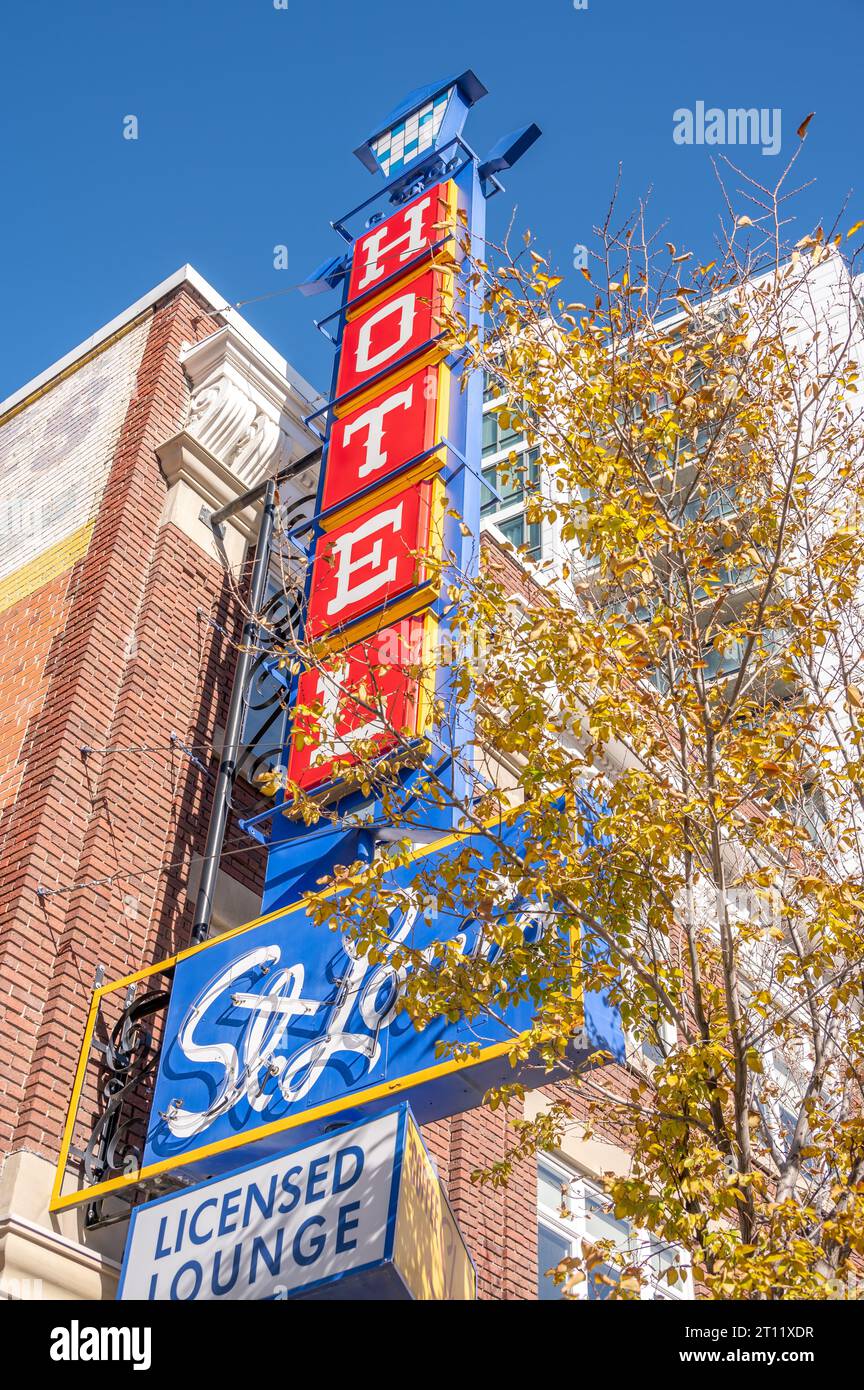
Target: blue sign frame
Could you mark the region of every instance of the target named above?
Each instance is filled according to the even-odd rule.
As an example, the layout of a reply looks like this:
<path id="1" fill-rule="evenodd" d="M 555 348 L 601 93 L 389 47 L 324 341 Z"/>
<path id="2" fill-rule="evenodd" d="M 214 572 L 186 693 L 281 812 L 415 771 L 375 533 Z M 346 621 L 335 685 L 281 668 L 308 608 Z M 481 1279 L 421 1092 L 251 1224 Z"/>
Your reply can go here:
<path id="1" fill-rule="evenodd" d="M 487 1089 L 517 1078 L 508 1058 L 514 1038 L 530 1029 L 537 1009 L 529 998 L 507 1006 L 499 1017 L 451 1022 L 438 1016 L 420 1032 L 399 1006 L 400 976 L 388 962 L 361 958 L 343 933 L 312 925 L 302 901 L 177 958 L 141 1173 L 182 1166 L 185 1171 L 216 1173 L 231 1167 L 236 1148 L 260 1155 L 279 1151 L 290 1137 L 315 1137 L 334 1124 L 380 1113 L 398 1097 L 409 1101 L 420 1125 L 479 1106 Z M 386 874 L 383 886 L 399 895 L 388 935 L 395 951 L 401 943 L 434 956 L 438 944 L 458 938 L 466 954 L 497 951 L 466 903 L 431 914 L 417 902 L 418 871 L 428 882 L 441 859 L 469 850 L 471 880 L 480 869 L 500 869 L 499 839 L 517 857 L 528 845 L 521 817 L 493 830 L 453 836 L 416 852 L 409 863 Z M 582 994 L 582 1027 L 559 1071 L 550 1072 L 536 1060 L 518 1068 L 518 1081 L 530 1088 L 550 1083 L 596 1053 L 622 1060 L 625 1046 L 619 1017 L 603 990 Z M 559 928 L 543 905 L 512 901 L 501 905 L 503 913 L 519 913 L 526 943 Z M 579 947 L 589 960 L 599 943 L 582 932 Z M 471 1049 L 453 1057 L 451 1047 Z"/>
<path id="2" fill-rule="evenodd" d="M 450 92 L 443 121 L 430 146 L 407 157 L 370 199 L 335 221 L 333 227 L 350 245 L 343 258 L 329 265 L 315 289 L 334 288 L 342 280 L 342 303 L 334 315 L 337 328 L 330 400 L 308 420 L 324 415 L 325 433 L 313 532 L 315 546 L 320 536 L 324 479 L 329 464 L 332 420 L 355 241 L 369 223 L 370 206 L 391 213 L 421 188 L 427 193 L 450 181 L 455 185 L 459 209 L 474 258 L 483 259 L 486 229 L 485 203 L 492 190 L 480 172 L 480 160 L 461 136 L 470 109 L 487 91 L 470 69 L 458 75 L 410 93 L 377 128 L 376 136 L 435 97 Z M 446 452 L 443 555 L 454 559 L 445 565 L 440 595 L 428 609 L 441 622 L 448 608 L 447 583 L 475 575 L 479 567 L 483 385 L 480 372 L 467 373 L 464 353 L 456 353 L 445 363 L 452 376 L 447 437 L 439 442 Z M 474 727 L 473 702 L 458 698 L 449 666 L 441 664 L 435 674 L 435 698 L 443 716 L 440 726 L 426 731 L 433 749 L 424 768 L 401 771 L 405 824 L 414 819 L 443 836 L 457 828 L 459 808 L 470 801 L 476 789 L 452 748 L 470 748 Z M 254 819 L 270 821 L 262 910 L 268 912 L 287 905 L 320 878 L 307 826 L 283 812 L 285 794 L 279 794 L 272 812 Z M 383 803 L 373 787 L 372 796 L 334 784 L 316 788 L 315 795 L 338 801 L 343 823 L 367 809 L 373 821 L 384 817 Z M 456 282 L 467 327 L 482 337 L 483 327 L 480 296 L 470 282 L 470 263 L 460 257 Z M 373 136 L 354 152 L 371 172 L 381 169 L 372 149 Z M 432 773 L 447 790 L 443 797 L 419 792 Z M 405 361 L 390 362 L 380 375 L 393 376 Z M 431 344 L 408 355 L 419 362 Z M 283 758 L 286 764 L 293 730 L 289 728 Z M 306 586 L 307 603 L 314 569 L 310 563 Z M 352 232 L 348 227 L 362 212 L 365 218 Z M 302 867 L 312 862 L 314 871 L 305 874 Z M 253 822 L 246 820 L 240 825 L 249 831 Z M 386 626 L 386 608 L 379 617 Z M 296 700 L 296 680 L 290 702 Z"/>

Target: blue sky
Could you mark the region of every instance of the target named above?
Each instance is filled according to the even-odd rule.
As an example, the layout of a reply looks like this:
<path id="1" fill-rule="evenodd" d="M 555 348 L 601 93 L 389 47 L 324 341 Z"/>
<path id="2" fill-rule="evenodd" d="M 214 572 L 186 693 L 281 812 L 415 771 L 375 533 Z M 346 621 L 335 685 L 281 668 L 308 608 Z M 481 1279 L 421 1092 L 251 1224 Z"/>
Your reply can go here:
<path id="1" fill-rule="evenodd" d="M 620 161 L 623 165 L 622 207 L 652 188 L 653 217 L 668 222 L 669 239 L 703 252 L 709 249 L 721 203 L 706 146 L 680 147 L 672 141 L 674 109 L 696 106 L 780 108 L 784 149 L 774 158 L 754 149 L 732 151 L 755 177 L 772 178 L 794 146 L 796 125 L 815 109 L 799 175 L 817 181 L 795 204 L 801 228 L 834 216 L 847 193 L 852 195 L 844 226 L 863 216 L 861 77 L 864 0 L 592 0 L 579 12 L 570 0 L 440 0 L 427 6 L 417 0 L 290 0 L 278 10 L 272 0 L 152 0 L 134 5 L 101 0 L 45 5 L 5 6 L 3 88 L 0 94 L 5 204 L 0 226 L 4 319 L 0 351 L 0 400 L 188 260 L 231 302 L 285 289 L 339 246 L 328 222 L 372 192 L 373 181 L 350 151 L 409 89 L 473 67 L 491 92 L 472 114 L 465 134 L 482 155 L 500 134 L 535 119 L 545 135 L 507 179 L 507 194 L 490 203 L 490 233 L 499 233 L 517 204 L 517 226 L 530 227 L 577 291 L 571 251 L 604 215 Z M 241 311 L 318 387 L 328 383 L 330 350 L 311 324 L 330 304 L 291 292 L 248 305 Z M 138 116 L 139 139 L 122 139 L 123 117 Z M 288 247 L 288 270 L 274 270 L 274 245 Z"/>

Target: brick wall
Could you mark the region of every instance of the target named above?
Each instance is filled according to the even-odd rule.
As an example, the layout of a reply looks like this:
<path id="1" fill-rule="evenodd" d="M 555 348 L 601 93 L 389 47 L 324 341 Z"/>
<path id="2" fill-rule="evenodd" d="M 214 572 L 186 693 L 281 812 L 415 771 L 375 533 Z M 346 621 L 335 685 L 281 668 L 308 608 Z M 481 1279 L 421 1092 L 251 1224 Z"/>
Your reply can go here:
<path id="1" fill-rule="evenodd" d="M 424 1140 L 434 1160 L 459 1225 L 477 1269 L 479 1298 L 486 1300 L 528 1300 L 536 1298 L 537 1272 L 537 1237 L 536 1160 L 519 1163 L 505 1188 L 472 1183 L 470 1174 L 503 1158 L 515 1135 L 505 1113 L 478 1108 L 424 1128 Z M 509 1109 L 509 1121 L 521 1118 L 521 1107 L 515 1102 Z"/>
<path id="2" fill-rule="evenodd" d="M 32 720 L 39 716 L 48 686 L 44 676 L 52 643 L 66 620 L 69 575 L 66 571 L 9 607 L 0 615 L 0 815 L 4 815 L 18 793 L 23 774 L 19 757 L 26 732 Z"/>
<path id="3" fill-rule="evenodd" d="M 97 964 L 113 979 L 188 944 L 192 917 L 183 892 L 192 853 L 203 848 L 210 783 L 169 741 L 173 731 L 188 745 L 207 745 L 213 738 L 217 704 L 230 678 L 230 650 L 202 613 L 230 623 L 219 565 L 172 525 L 159 526 L 166 488 L 154 448 L 179 428 L 186 413 L 187 387 L 178 359 L 181 343 L 201 339 L 218 325 L 186 287 L 156 307 L 149 321 L 135 384 L 119 433 L 86 552 L 54 590 L 42 589 L 11 611 L 0 692 L 5 689 L 6 764 L 2 782 L 16 797 L 3 818 L 0 878 L 0 1028 L 9 1059 L 0 1081 L 0 1148 L 26 1146 L 50 1157 L 56 1155 Z M 26 696 L 28 681 L 39 693 Z"/>
<path id="4" fill-rule="evenodd" d="M 99 353 L 62 376 L 25 405 L 11 412 L 0 427 L 0 607 L 8 596 L 17 598 L 15 579 L 20 575 L 24 588 L 33 591 L 34 567 L 40 558 L 48 566 L 57 549 L 91 523 L 96 516 L 136 380 L 149 329 L 148 320 L 133 323 Z"/>

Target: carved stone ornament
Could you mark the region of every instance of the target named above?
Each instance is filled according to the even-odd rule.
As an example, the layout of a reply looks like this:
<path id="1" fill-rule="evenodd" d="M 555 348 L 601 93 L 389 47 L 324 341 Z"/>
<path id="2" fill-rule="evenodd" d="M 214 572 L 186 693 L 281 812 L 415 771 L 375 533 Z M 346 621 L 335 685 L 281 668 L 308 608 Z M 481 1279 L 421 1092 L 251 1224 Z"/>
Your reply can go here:
<path id="1" fill-rule="evenodd" d="M 196 345 L 183 348 L 180 358 L 192 388 L 186 430 L 235 474 L 247 489 L 310 449 L 313 441 L 302 420 L 315 405 L 279 364 L 268 359 L 229 324 Z"/>
<path id="2" fill-rule="evenodd" d="M 215 558 L 219 558 L 206 517 L 316 447 L 317 438 L 303 420 L 322 403 L 312 390 L 262 338 L 255 341 L 231 322 L 195 345 L 184 344 L 179 355 L 191 389 L 185 426 L 156 449 L 168 486 L 162 522 L 173 522 Z M 256 536 L 260 499 L 232 515 L 223 538 L 225 555 L 233 566 L 242 562 L 244 546 Z M 318 469 L 317 464 L 279 487 L 283 507 L 305 502 L 309 516 L 313 512 Z"/>

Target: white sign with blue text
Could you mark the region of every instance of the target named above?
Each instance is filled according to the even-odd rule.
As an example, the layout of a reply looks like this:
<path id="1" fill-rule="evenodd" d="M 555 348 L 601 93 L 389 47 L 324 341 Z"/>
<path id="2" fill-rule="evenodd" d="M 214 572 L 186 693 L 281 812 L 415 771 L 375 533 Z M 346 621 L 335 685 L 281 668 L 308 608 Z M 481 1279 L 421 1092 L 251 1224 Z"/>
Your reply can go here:
<path id="1" fill-rule="evenodd" d="M 398 1190 L 398 1163 L 405 1121 L 403 1109 L 339 1131 L 280 1156 L 140 1206 L 133 1211 L 118 1295 L 122 1300 L 258 1300 L 287 1298 L 382 1264 L 392 1251 Z"/>

